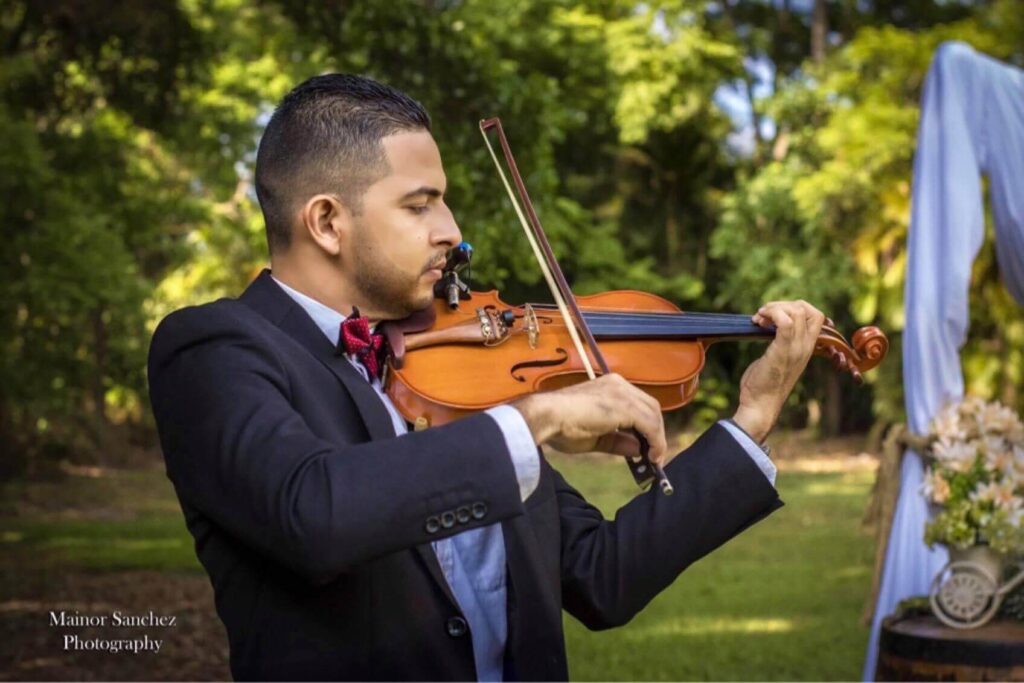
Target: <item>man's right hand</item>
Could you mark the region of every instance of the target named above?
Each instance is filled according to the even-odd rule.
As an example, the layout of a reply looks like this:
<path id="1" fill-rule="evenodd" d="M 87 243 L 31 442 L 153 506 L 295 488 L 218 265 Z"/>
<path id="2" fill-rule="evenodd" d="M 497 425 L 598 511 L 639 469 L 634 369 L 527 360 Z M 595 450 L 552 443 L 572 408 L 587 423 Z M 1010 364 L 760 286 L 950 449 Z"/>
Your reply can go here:
<path id="1" fill-rule="evenodd" d="M 637 440 L 627 432 L 617 434 L 617 430 L 637 429 L 650 444 L 649 457 L 653 464 L 663 465 L 668 450 L 662 413 L 658 401 L 617 374 L 612 373 L 597 378 L 557 390 L 533 394 L 510 404 L 522 414 L 538 445 L 546 443 L 563 452 L 576 452 L 599 451 L 630 457 L 639 456 Z"/>

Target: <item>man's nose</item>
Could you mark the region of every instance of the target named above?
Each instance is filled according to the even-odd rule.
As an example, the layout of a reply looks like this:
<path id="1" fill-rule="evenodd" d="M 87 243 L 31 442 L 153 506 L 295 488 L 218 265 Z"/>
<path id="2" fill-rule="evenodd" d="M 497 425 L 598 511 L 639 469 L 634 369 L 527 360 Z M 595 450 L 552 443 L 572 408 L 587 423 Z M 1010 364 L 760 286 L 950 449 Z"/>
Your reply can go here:
<path id="1" fill-rule="evenodd" d="M 433 238 L 433 243 L 437 245 L 446 245 L 447 248 L 452 248 L 462 242 L 462 235 L 457 223 L 451 211 L 445 205 L 440 223 L 435 230 Z"/>

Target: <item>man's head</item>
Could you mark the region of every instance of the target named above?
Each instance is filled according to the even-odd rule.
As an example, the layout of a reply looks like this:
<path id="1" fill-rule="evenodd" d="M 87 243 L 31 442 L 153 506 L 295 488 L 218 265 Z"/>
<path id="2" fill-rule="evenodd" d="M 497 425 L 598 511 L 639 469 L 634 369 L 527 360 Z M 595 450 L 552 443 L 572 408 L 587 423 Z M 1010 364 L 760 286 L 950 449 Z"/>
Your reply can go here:
<path id="1" fill-rule="evenodd" d="M 443 198 L 446 182 L 439 152 L 430 132 L 430 118 L 419 103 L 397 90 L 367 78 L 343 74 L 330 74 L 311 78 L 288 93 L 273 115 L 260 142 L 256 167 L 256 190 L 265 219 L 268 243 L 275 275 L 284 274 L 328 300 L 358 305 L 370 318 L 399 318 L 430 303 L 434 275 L 425 271 L 439 263 L 445 251 L 462 239 Z"/>

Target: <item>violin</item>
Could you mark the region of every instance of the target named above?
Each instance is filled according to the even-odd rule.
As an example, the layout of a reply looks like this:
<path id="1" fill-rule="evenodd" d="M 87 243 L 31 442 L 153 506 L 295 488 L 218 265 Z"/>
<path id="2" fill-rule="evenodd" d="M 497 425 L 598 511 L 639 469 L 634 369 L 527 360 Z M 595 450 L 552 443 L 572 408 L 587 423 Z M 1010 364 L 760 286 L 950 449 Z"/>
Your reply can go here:
<path id="1" fill-rule="evenodd" d="M 428 330 L 404 334 L 404 354 L 390 356 L 386 390 L 397 408 L 410 422 L 422 417 L 434 426 L 537 392 L 562 388 L 588 379 L 580 355 L 571 342 L 566 326 L 553 305 L 532 304 L 508 305 L 495 290 L 471 293 L 456 310 L 438 298 L 434 306 L 434 323 Z M 773 339 L 775 329 L 757 326 L 748 315 L 686 313 L 658 295 L 632 290 L 618 290 L 576 298 L 585 319 L 611 369 L 659 401 L 663 412 L 688 404 L 695 395 L 709 345 L 723 340 Z M 860 328 L 849 344 L 839 332 L 826 324 L 819 337 L 814 354 L 830 359 L 836 368 L 850 372 L 856 382 L 862 382 L 861 374 L 880 364 L 888 349 L 887 337 L 876 327 Z"/>
<path id="2" fill-rule="evenodd" d="M 632 289 L 575 297 L 565 282 L 528 197 L 498 119 L 481 121 L 482 133 L 554 296 L 555 304 L 509 304 L 501 300 L 497 291 L 475 292 L 458 275 L 469 264 L 473 249 L 465 242 L 450 251 L 442 278 L 435 287 L 435 304 L 405 319 L 381 324 L 389 350 L 383 387 L 401 414 L 418 428 L 439 425 L 537 392 L 554 390 L 593 378 L 614 371 L 656 399 L 664 412 L 680 407 L 694 398 L 709 345 L 726 340 L 773 339 L 775 328 L 756 325 L 748 315 L 686 312 L 660 296 Z M 879 327 L 861 327 L 848 342 L 828 320 L 820 333 L 814 354 L 829 359 L 838 370 L 850 372 L 856 382 L 884 359 L 890 344 Z M 662 469 L 647 458 L 647 443 L 634 429 L 641 456 L 626 459 L 635 480 L 643 488 L 656 481 L 664 494 L 673 490 Z M 489 129 L 496 130 L 510 171 L 527 212 L 520 207 L 486 134 Z"/>

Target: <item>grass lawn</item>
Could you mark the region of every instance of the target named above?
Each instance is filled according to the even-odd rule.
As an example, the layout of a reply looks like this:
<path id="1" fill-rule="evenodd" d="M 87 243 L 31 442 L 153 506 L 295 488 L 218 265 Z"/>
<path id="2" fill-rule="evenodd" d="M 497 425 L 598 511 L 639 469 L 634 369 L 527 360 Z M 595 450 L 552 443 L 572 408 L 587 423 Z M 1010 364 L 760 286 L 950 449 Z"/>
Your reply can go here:
<path id="1" fill-rule="evenodd" d="M 862 466 L 814 473 L 783 465 L 777 482 L 787 506 L 689 569 L 625 628 L 599 633 L 589 632 L 568 615 L 565 620 L 571 677 L 576 680 L 857 680 L 868 631 L 857 621 L 869 586 L 872 540 L 858 528 L 873 474 Z M 87 577 L 155 570 L 207 589 L 209 585 L 195 557 L 172 488 L 160 469 L 137 471 L 104 471 L 98 476 L 73 476 L 58 484 L 6 484 L 0 491 L 0 607 L 23 604 L 29 577 L 75 575 Z M 636 492 L 625 468 L 618 459 L 572 459 L 555 455 L 551 462 L 609 517 Z M 217 631 L 212 605 L 205 607 L 200 596 L 198 609 L 209 609 L 214 638 Z M 118 678 L 117 669 L 104 669 L 105 677 Z M 31 679 L 30 671 L 21 671 L 20 678 Z"/>
<path id="2" fill-rule="evenodd" d="M 868 631 L 858 621 L 869 586 L 874 541 L 860 530 L 860 521 L 874 474 L 869 469 L 842 472 L 781 471 L 776 482 L 786 506 L 691 567 L 623 629 L 592 633 L 566 614 L 565 623 L 571 677 L 575 680 L 859 680 Z M 576 461 L 560 458 L 553 464 L 608 517 L 632 495 L 631 481 L 622 463 L 615 461 Z"/>
<path id="3" fill-rule="evenodd" d="M 133 569 L 203 571 L 193 551 L 193 542 L 185 527 L 183 517 L 172 487 L 161 469 L 103 471 L 101 476 L 71 476 L 59 482 L 7 483 L 0 492 L 0 547 L 6 559 L 35 569 L 119 571 Z"/>

